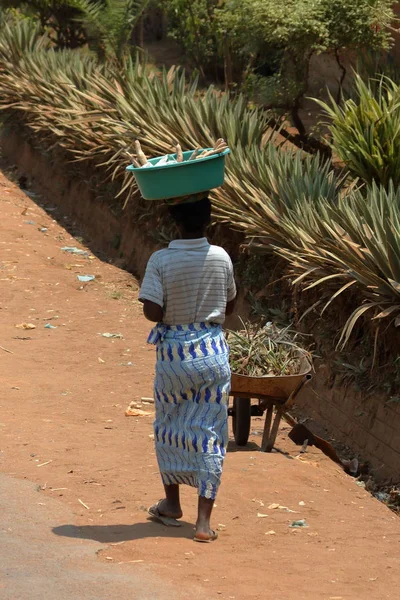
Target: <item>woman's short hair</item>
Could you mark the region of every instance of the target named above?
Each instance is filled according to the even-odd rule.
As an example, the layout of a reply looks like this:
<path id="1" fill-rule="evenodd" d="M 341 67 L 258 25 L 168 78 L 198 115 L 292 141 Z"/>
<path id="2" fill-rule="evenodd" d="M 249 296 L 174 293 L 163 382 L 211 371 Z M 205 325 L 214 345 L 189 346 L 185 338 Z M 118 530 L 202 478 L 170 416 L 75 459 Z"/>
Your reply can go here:
<path id="1" fill-rule="evenodd" d="M 178 225 L 183 227 L 186 232 L 198 232 L 203 230 L 211 222 L 211 203 L 208 197 L 206 197 L 194 203 L 185 203 L 169 206 L 169 212 L 171 216 Z"/>

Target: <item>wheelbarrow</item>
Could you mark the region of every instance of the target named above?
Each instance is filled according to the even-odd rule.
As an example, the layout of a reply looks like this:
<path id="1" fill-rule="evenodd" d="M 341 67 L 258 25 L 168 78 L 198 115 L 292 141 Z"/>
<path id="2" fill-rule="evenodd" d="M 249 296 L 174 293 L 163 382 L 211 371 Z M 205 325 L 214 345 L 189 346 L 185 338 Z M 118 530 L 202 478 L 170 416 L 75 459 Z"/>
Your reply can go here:
<path id="1" fill-rule="evenodd" d="M 255 377 L 232 373 L 231 380 L 231 390 L 230 394 L 233 399 L 233 406 L 229 408 L 228 413 L 233 419 L 233 430 L 235 442 L 239 446 L 246 446 L 250 434 L 251 416 L 261 416 L 266 412 L 261 448 L 263 452 L 271 452 L 274 446 L 282 416 L 292 408 L 299 393 L 303 387 L 311 378 L 312 364 L 303 356 L 300 366 L 300 373 L 295 375 Z M 258 400 L 258 404 L 252 405 L 251 399 Z"/>

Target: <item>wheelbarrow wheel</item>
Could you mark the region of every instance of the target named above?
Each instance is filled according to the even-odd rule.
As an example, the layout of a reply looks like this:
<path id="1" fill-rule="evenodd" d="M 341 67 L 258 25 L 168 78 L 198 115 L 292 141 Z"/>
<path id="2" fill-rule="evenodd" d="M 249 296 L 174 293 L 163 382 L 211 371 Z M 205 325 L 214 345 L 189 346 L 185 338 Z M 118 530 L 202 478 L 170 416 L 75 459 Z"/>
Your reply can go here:
<path id="1" fill-rule="evenodd" d="M 232 413 L 233 421 L 232 423 L 234 436 L 235 441 L 238 446 L 246 446 L 250 434 L 251 420 L 251 402 L 250 398 L 234 398 L 233 409 Z"/>

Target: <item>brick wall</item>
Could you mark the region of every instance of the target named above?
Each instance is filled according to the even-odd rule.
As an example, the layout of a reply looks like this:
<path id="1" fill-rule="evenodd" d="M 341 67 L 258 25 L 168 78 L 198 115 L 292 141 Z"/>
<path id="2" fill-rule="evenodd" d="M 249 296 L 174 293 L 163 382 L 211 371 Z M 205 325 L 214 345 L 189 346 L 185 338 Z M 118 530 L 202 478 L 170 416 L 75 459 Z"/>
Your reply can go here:
<path id="1" fill-rule="evenodd" d="M 328 365 L 319 365 L 311 385 L 304 390 L 298 400 L 297 405 L 301 412 L 309 416 L 324 427 L 334 439 L 350 447 L 358 456 L 361 461 L 367 461 L 375 478 L 379 480 L 391 479 L 396 482 L 400 482 L 400 402 L 384 403 L 387 398 L 376 395 L 368 395 L 358 391 L 352 386 L 337 385 L 332 380 Z"/>

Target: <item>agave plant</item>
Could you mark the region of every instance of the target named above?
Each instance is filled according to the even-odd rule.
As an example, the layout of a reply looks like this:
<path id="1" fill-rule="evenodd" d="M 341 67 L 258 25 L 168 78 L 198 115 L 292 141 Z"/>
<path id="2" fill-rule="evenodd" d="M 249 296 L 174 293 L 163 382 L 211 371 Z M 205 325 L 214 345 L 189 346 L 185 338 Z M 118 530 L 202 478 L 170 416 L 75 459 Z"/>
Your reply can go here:
<path id="1" fill-rule="evenodd" d="M 14 13 L 14 17 L 33 19 L 38 23 L 43 31 L 46 30 L 54 45 L 59 48 L 76 48 L 85 45 L 87 42 L 86 35 L 79 18 L 82 16 L 79 5 L 79 0 L 0 0 L 1 7 L 6 11 L 9 9 L 17 9 Z"/>
<path id="2" fill-rule="evenodd" d="M 317 223 L 322 198 L 326 199 L 328 204 L 336 204 L 345 184 L 345 174 L 337 175 L 333 170 L 330 161 L 324 161 L 318 156 L 304 155 L 298 151 L 283 150 L 276 148 L 274 143 L 268 143 L 263 147 L 237 147 L 230 161 L 230 167 L 224 188 L 216 194 L 215 203 L 217 214 L 220 218 L 232 223 L 245 231 L 251 248 L 269 252 L 271 243 L 278 246 L 298 248 L 298 231 L 294 236 L 288 236 L 287 227 L 283 228 L 284 216 L 294 213 L 300 216 L 303 231 L 307 239 L 307 229 L 314 233 Z M 306 218 L 309 219 L 308 227 L 304 227 Z"/>
<path id="3" fill-rule="evenodd" d="M 359 290 L 360 304 L 349 317 L 340 337 L 339 344 L 342 348 L 347 343 L 358 320 L 369 311 L 372 317 L 379 321 L 386 318 L 392 319 L 396 326 L 400 325 L 400 191 L 390 184 L 388 190 L 374 183 L 365 196 L 360 190 L 351 191 L 346 197 L 340 199 L 336 206 L 322 200 L 321 215 L 311 244 L 304 243 L 300 252 L 281 247 L 275 250 L 289 261 L 298 275 L 296 282 L 308 281 L 307 289 L 322 286 L 322 292 L 327 290 L 327 282 L 335 285 L 334 293 L 326 299 L 322 312 L 341 294 L 351 288 Z M 292 214 L 282 226 L 290 231 L 294 237 L 296 229 L 301 236 L 303 229 L 298 217 Z"/>
<path id="4" fill-rule="evenodd" d="M 329 125 L 332 135 L 332 149 L 344 163 L 353 175 L 370 184 L 374 181 L 387 187 L 392 180 L 396 186 L 400 184 L 400 89 L 398 84 L 383 75 L 377 80 L 364 81 L 359 74 L 355 74 L 354 89 L 353 97 L 340 104 L 330 97 L 330 103 L 325 103 L 319 100 L 315 100 L 325 111 L 330 120 Z"/>

